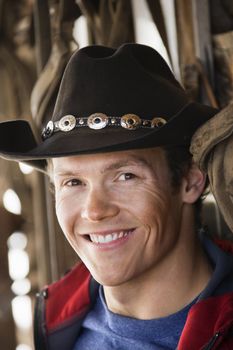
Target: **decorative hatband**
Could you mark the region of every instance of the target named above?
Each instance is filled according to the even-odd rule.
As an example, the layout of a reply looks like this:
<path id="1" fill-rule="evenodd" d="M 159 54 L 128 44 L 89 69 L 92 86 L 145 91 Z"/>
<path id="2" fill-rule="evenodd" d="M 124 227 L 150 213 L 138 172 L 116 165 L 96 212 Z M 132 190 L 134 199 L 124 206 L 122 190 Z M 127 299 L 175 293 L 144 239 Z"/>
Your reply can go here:
<path id="1" fill-rule="evenodd" d="M 59 131 L 64 132 L 69 132 L 75 128 L 88 127 L 91 129 L 97 130 L 105 128 L 107 126 L 113 126 L 122 127 L 129 130 L 134 130 L 140 128 L 147 128 L 151 129 L 155 128 L 159 128 L 168 122 L 164 118 L 156 117 L 151 120 L 147 120 L 141 118 L 135 114 L 126 114 L 121 117 L 108 116 L 102 113 L 95 113 L 85 118 L 77 117 L 70 115 L 66 115 L 59 120 L 54 122 L 50 120 L 45 127 L 42 132 L 42 139 L 44 140 L 50 137 L 55 133 Z"/>

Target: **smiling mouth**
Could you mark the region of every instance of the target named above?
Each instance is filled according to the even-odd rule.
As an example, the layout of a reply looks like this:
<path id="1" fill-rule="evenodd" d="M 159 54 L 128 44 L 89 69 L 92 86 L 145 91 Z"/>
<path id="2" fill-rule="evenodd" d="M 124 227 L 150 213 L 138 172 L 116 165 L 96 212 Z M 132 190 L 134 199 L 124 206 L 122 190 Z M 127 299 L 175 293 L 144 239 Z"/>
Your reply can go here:
<path id="1" fill-rule="evenodd" d="M 131 230 L 121 230 L 123 231 L 109 233 L 105 235 L 97 234 L 92 234 L 86 235 L 89 240 L 94 243 L 99 244 L 104 244 L 119 240 L 126 237 L 134 231 L 134 229 L 129 229 Z"/>

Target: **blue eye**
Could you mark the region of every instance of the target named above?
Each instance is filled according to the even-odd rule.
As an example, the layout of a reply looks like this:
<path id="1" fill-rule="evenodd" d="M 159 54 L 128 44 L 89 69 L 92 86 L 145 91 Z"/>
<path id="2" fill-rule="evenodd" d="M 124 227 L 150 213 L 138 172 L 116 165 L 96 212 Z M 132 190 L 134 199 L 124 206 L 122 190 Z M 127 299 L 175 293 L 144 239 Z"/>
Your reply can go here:
<path id="1" fill-rule="evenodd" d="M 119 180 L 122 181 L 126 181 L 134 179 L 134 178 L 137 176 L 131 173 L 125 173 L 121 175 L 120 174 Z"/>
<path id="2" fill-rule="evenodd" d="M 77 186 L 81 186 L 83 184 L 81 180 L 77 179 L 72 179 L 68 181 L 65 183 L 65 185 L 70 187 Z"/>

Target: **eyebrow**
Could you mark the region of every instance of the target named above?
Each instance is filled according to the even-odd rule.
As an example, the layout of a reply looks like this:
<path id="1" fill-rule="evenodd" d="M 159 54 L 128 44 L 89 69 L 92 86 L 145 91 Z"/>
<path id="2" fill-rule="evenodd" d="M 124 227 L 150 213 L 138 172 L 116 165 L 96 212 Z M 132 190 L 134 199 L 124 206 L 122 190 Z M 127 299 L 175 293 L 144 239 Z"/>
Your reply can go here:
<path id="1" fill-rule="evenodd" d="M 108 171 L 115 170 L 128 166 L 145 166 L 151 168 L 152 168 L 151 164 L 149 162 L 142 158 L 136 156 L 132 156 L 129 158 L 124 160 L 114 161 L 109 164 L 105 165 L 101 171 L 101 173 L 104 173 Z M 63 167 L 62 166 L 54 169 L 56 169 L 56 175 L 60 176 L 71 175 L 76 175 L 80 174 L 80 169 L 72 170 L 63 169 Z"/>
<path id="2" fill-rule="evenodd" d="M 114 170 L 116 170 L 120 168 L 132 165 L 137 165 L 142 166 L 151 167 L 151 166 L 145 159 L 136 157 L 131 157 L 131 158 L 111 163 L 113 164 L 106 165 L 102 171 L 103 172 Z"/>

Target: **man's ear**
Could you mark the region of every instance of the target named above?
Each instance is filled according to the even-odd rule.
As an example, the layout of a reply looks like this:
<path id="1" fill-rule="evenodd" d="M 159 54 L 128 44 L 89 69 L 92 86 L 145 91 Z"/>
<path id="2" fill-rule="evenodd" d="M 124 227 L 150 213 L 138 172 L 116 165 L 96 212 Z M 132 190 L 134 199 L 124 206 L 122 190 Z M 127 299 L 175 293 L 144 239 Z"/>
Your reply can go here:
<path id="1" fill-rule="evenodd" d="M 206 180 L 206 175 L 194 164 L 192 164 L 192 166 L 184 177 L 183 182 L 182 192 L 183 202 L 186 203 L 192 204 L 193 203 L 199 198 L 203 191 L 205 186 Z"/>

